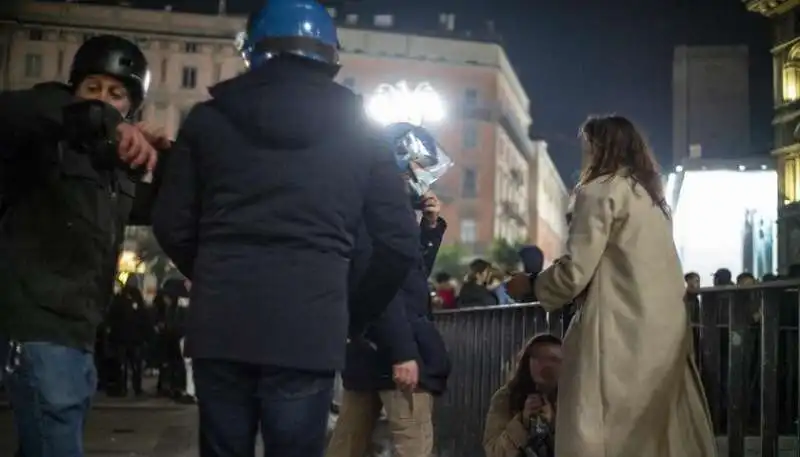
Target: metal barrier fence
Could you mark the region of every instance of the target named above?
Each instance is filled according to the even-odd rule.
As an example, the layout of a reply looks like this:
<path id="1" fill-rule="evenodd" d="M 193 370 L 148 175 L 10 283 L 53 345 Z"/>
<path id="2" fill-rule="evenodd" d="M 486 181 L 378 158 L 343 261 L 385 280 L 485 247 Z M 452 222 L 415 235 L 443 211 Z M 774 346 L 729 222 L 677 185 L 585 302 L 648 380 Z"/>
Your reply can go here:
<path id="1" fill-rule="evenodd" d="M 800 280 L 771 282 L 752 286 L 702 289 L 696 300 L 687 304 L 695 336 L 696 357 L 703 379 L 721 455 L 732 457 L 759 455 L 763 457 L 796 456 L 798 451 L 800 398 L 798 394 L 798 359 L 799 355 L 798 312 L 800 308 Z M 447 393 L 437 401 L 435 415 L 437 453 L 439 457 L 476 457 L 484 455 L 482 440 L 484 420 L 493 393 L 505 382 L 525 341 L 536 334 L 547 332 L 562 337 L 571 317 L 569 311 L 549 314 L 533 303 L 500 307 L 463 309 L 437 312 L 436 321 L 450 352 L 453 368 Z"/>

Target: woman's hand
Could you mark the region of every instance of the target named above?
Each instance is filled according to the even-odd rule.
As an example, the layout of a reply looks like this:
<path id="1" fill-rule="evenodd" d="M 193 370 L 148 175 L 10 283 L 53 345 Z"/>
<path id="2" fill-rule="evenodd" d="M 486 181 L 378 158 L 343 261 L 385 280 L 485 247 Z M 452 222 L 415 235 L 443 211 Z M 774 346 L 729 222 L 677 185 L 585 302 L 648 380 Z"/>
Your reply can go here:
<path id="1" fill-rule="evenodd" d="M 530 394 L 527 398 L 523 408 L 522 417 L 524 424 L 528 424 L 534 418 L 538 416 L 545 420 L 546 422 L 551 423 L 553 422 L 555 415 L 553 406 L 545 397 L 539 394 Z"/>
<path id="2" fill-rule="evenodd" d="M 523 409 L 522 414 L 522 418 L 525 424 L 528 424 L 531 419 L 540 413 L 545 405 L 543 398 L 538 394 L 530 394 L 526 399 Z"/>

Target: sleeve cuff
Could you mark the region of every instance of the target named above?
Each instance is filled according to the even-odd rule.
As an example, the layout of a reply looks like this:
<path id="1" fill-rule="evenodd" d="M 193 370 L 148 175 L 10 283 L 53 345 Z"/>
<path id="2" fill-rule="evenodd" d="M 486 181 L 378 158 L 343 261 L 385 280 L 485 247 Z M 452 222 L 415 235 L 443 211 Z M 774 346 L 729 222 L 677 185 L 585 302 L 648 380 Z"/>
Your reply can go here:
<path id="1" fill-rule="evenodd" d="M 411 361 L 415 361 L 419 359 L 419 356 L 415 348 L 411 347 L 413 345 L 408 345 L 407 347 L 403 347 L 402 350 L 396 351 L 392 351 L 392 363 L 395 364 Z"/>
<path id="2" fill-rule="evenodd" d="M 435 226 L 431 227 L 424 218 L 420 222 L 420 228 L 423 235 L 438 233 L 442 233 L 446 230 L 447 226 L 446 221 L 442 217 L 438 217 L 437 221 Z"/>
<path id="3" fill-rule="evenodd" d="M 507 425 L 505 430 L 510 440 L 516 447 L 521 448 L 526 444 L 529 438 L 529 433 L 522 423 L 521 415 L 518 412 Z"/>

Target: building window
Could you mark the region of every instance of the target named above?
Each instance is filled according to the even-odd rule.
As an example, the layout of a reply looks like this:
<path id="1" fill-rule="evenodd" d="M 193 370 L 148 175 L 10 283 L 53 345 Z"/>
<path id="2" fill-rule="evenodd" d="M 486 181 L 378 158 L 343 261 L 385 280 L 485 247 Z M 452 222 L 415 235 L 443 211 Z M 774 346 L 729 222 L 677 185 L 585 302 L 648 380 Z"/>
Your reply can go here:
<path id="1" fill-rule="evenodd" d="M 464 149 L 472 149 L 477 147 L 478 143 L 478 136 L 477 127 L 473 124 L 466 124 L 462 133 L 463 136 L 462 141 Z"/>
<path id="2" fill-rule="evenodd" d="M 196 88 L 197 82 L 197 69 L 194 67 L 184 67 L 182 74 L 182 87 L 185 89 L 192 89 Z"/>
<path id="3" fill-rule="evenodd" d="M 784 65 L 782 73 L 783 85 L 783 102 L 792 102 L 800 99 L 800 62 L 796 61 L 789 61 Z"/>
<path id="4" fill-rule="evenodd" d="M 183 125 L 183 124 L 188 116 L 191 109 L 192 108 L 184 108 L 179 110 L 179 125 Z"/>
<path id="5" fill-rule="evenodd" d="M 475 89 L 466 89 L 464 96 L 464 101 L 465 107 L 470 108 L 475 108 L 478 104 L 478 91 Z"/>
<path id="6" fill-rule="evenodd" d="M 462 219 L 460 222 L 460 241 L 465 244 L 474 244 L 477 240 L 477 230 L 476 221 L 473 219 Z"/>
<path id="7" fill-rule="evenodd" d="M 782 98 L 784 102 L 792 102 L 800 100 L 800 46 L 796 46 L 789 51 L 786 61 L 782 69 Z"/>
<path id="8" fill-rule="evenodd" d="M 160 75 L 160 79 L 162 84 L 166 84 L 168 75 L 168 63 L 166 58 L 165 58 L 161 60 Z"/>
<path id="9" fill-rule="evenodd" d="M 32 29 L 28 31 L 29 39 L 32 41 L 42 41 L 43 39 L 43 34 L 42 30 L 38 29 Z"/>
<path id="10" fill-rule="evenodd" d="M 477 173 L 475 169 L 471 168 L 466 168 L 463 170 L 462 179 L 461 194 L 462 198 L 477 198 Z"/>
<path id="11" fill-rule="evenodd" d="M 786 157 L 784 164 L 784 169 L 782 187 L 781 191 L 783 199 L 783 204 L 788 204 L 800 200 L 800 192 L 798 192 L 800 189 L 800 160 L 796 157 Z"/>
<path id="12" fill-rule="evenodd" d="M 342 85 L 352 90 L 356 89 L 355 88 L 355 78 L 351 77 L 343 78 Z"/>
<path id="13" fill-rule="evenodd" d="M 63 72 L 64 60 L 64 52 L 63 50 L 59 50 L 57 57 L 57 76 L 61 76 Z"/>
<path id="14" fill-rule="evenodd" d="M 196 53 L 198 52 L 198 48 L 197 43 L 189 42 L 185 43 L 184 44 L 184 52 L 189 53 Z"/>
<path id="15" fill-rule="evenodd" d="M 42 56 L 39 54 L 26 54 L 25 59 L 25 77 L 32 78 L 40 78 L 42 73 Z"/>
<path id="16" fill-rule="evenodd" d="M 214 66 L 213 75 L 213 81 L 216 82 L 220 82 L 221 78 L 222 69 L 222 65 L 220 63 L 216 63 Z"/>

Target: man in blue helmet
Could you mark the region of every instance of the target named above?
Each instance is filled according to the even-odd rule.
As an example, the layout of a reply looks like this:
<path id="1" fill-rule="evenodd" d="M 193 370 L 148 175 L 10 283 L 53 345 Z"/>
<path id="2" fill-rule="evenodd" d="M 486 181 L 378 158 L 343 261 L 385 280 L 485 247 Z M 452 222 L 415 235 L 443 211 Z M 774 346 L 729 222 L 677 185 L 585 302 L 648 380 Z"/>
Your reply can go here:
<path id="1" fill-rule="evenodd" d="M 192 358 L 199 408 L 202 457 L 251 457 L 259 424 L 266 455 L 314 457 L 323 452 L 335 371 L 343 367 L 348 327 L 357 334 L 389 304 L 412 265 L 420 259 L 414 221 L 406 217 L 411 207 L 391 149 L 378 130 L 369 127 L 360 98 L 333 80 L 338 68 L 338 41 L 333 21 L 324 8 L 312 0 L 269 0 L 262 9 L 251 15 L 239 47 L 250 71 L 210 88 L 211 99 L 194 107 L 184 122 L 171 155 L 153 215 L 153 231 L 164 250 L 193 284 L 186 330 L 186 353 Z M 347 281 L 355 234 L 363 221 L 372 239 L 377 258 L 355 290 L 349 290 Z"/>
<path id="2" fill-rule="evenodd" d="M 406 277 L 403 285 L 382 316 L 361 335 L 354 335 L 348 343 L 346 366 L 342 374 L 344 390 L 339 416 L 325 457 L 363 457 L 367 454 L 381 409 L 385 410 L 395 457 L 429 457 L 433 451 L 433 426 L 432 422 L 433 396 L 444 392 L 450 371 L 450 363 L 444 343 L 433 322 L 427 278 L 432 268 L 446 229 L 446 222 L 439 216 L 440 204 L 429 186 L 452 165 L 426 129 L 399 122 L 387 127 L 387 134 L 396 151 L 401 172 L 407 181 L 414 208 L 422 213 L 416 235 L 422 258 Z M 381 254 L 372 251 L 373 242 L 365 229 L 359 235 L 351 269 L 351 280 L 356 284 L 367 271 L 369 259 Z M 405 217 L 416 222 L 416 215 L 410 211 Z"/>

